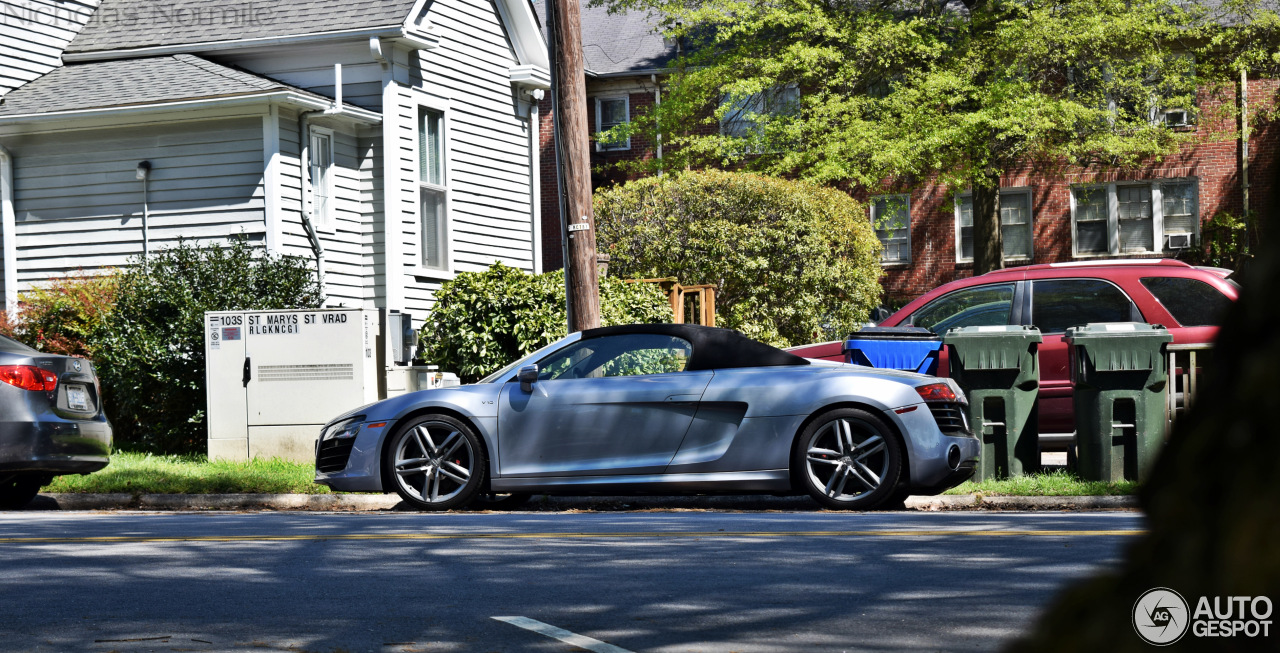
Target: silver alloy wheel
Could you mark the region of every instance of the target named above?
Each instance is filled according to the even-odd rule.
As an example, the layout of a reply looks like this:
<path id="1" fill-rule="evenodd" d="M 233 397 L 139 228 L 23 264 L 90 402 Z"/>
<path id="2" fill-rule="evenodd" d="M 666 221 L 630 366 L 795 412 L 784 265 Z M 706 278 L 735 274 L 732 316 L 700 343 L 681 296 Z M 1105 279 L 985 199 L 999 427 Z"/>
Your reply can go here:
<path id="1" fill-rule="evenodd" d="M 827 497 L 837 501 L 851 501 L 867 495 L 880 487 L 889 471 L 890 459 L 884 436 L 874 425 L 857 419 L 839 418 L 827 423 L 813 433 L 806 445 L 806 471 L 813 486 L 823 488 Z"/>
<path id="2" fill-rule="evenodd" d="M 397 482 L 406 493 L 424 504 L 442 503 L 451 499 L 463 491 L 471 477 L 474 468 L 475 454 L 467 437 L 452 425 L 442 422 L 427 421 L 417 425 L 401 439 L 394 455 L 394 469 Z"/>

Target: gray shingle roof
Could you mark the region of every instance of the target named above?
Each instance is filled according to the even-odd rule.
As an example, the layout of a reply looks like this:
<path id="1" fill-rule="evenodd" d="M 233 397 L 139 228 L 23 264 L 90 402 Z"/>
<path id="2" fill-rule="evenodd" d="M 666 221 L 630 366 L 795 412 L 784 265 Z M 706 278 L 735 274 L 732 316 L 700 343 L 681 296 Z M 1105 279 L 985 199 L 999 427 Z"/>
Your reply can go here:
<path id="1" fill-rule="evenodd" d="M 663 69 L 676 55 L 675 46 L 666 44 L 659 29 L 657 18 L 643 11 L 633 11 L 610 15 L 605 8 L 582 6 L 581 11 L 581 28 L 585 62 L 587 70 L 598 75 L 612 75 L 630 73 L 644 73 Z M 535 9 L 546 36 L 545 0 L 535 0 Z"/>
<path id="2" fill-rule="evenodd" d="M 0 117 L 128 106 L 167 102 L 248 95 L 272 91 L 292 91 L 302 95 L 329 101 L 322 96 L 281 82 L 217 64 L 193 55 L 181 55 L 84 63 L 63 66 L 10 92 L 0 103 Z"/>
<path id="3" fill-rule="evenodd" d="M 66 49 L 66 53 L 85 53 L 111 50 L 204 43 L 230 40 L 292 36 L 332 31 L 399 26 L 406 20 L 415 0 L 279 0 L 271 1 L 207 0 L 103 0 L 85 27 Z"/>

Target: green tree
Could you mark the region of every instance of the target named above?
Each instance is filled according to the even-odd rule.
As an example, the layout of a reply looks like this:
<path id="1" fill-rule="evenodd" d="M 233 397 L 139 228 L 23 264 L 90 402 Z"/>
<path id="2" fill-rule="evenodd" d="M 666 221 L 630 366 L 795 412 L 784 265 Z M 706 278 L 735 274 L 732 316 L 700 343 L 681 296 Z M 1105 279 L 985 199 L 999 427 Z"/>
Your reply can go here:
<path id="1" fill-rule="evenodd" d="M 567 334 L 564 277 L 563 269 L 533 276 L 499 262 L 480 273 L 464 272 L 446 282 L 435 294 L 435 303 L 420 334 L 423 359 L 459 375 L 466 382 L 472 382 Z M 602 326 L 638 323 L 671 322 L 673 313 L 665 295 L 656 285 L 624 282 L 614 277 L 602 277 L 600 281 L 601 315 Z"/>
<path id="2" fill-rule="evenodd" d="M 109 400 L 107 408 L 116 431 L 116 442 L 133 448 L 164 453 L 203 453 L 206 440 L 206 411 L 204 317 L 206 311 L 316 308 L 322 303 L 314 272 L 304 259 L 268 255 L 238 238 L 228 246 L 214 244 L 199 246 L 181 243 L 176 247 L 161 250 L 120 273 L 115 304 L 96 347 L 96 364 Z"/>
<path id="3" fill-rule="evenodd" d="M 806 182 L 770 178 L 754 174 L 707 171 L 647 178 L 595 193 L 594 209 L 600 250 L 611 255 L 610 272 L 626 278 L 676 277 L 683 284 L 716 283 L 717 325 L 737 329 L 754 338 L 782 346 L 844 337 L 865 319 L 880 297 L 879 243 L 861 205 L 841 191 Z"/>
<path id="4" fill-rule="evenodd" d="M 675 62 L 660 105 L 620 131 L 658 131 L 663 135 L 665 160 L 646 165 L 744 167 L 831 184 L 850 184 L 877 190 L 888 180 L 906 188 L 930 180 L 973 191 L 976 274 L 1002 266 L 999 214 L 999 174 L 1016 164 L 1029 163 L 1049 169 L 1065 166 L 1129 166 L 1177 151 L 1193 135 L 1167 127 L 1159 117 L 1163 109 L 1193 107 L 1197 90 L 1191 46 L 1202 41 L 1205 11 L 1174 0 L 966 0 L 962 2 L 873 0 L 721 0 L 693 3 L 682 0 L 595 0 L 615 8 L 654 10 L 661 16 L 667 36 L 681 41 L 685 54 Z"/>

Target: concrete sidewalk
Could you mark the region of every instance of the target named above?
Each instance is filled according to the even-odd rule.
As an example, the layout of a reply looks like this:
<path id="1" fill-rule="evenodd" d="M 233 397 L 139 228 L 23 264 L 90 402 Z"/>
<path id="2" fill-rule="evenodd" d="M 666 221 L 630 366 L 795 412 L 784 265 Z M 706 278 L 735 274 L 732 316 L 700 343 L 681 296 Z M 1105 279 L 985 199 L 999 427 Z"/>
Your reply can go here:
<path id="1" fill-rule="evenodd" d="M 168 494 L 42 494 L 30 503 L 24 510 L 293 510 L 316 511 L 376 511 L 409 510 L 396 494 L 216 494 L 194 495 Z M 682 510 L 770 511 L 820 511 L 820 507 L 807 496 L 732 495 L 727 496 L 536 496 L 515 510 L 539 512 L 596 511 L 604 512 Z M 988 496 L 970 495 L 912 496 L 906 502 L 906 509 L 917 511 L 992 510 L 1138 510 L 1137 496 Z"/>

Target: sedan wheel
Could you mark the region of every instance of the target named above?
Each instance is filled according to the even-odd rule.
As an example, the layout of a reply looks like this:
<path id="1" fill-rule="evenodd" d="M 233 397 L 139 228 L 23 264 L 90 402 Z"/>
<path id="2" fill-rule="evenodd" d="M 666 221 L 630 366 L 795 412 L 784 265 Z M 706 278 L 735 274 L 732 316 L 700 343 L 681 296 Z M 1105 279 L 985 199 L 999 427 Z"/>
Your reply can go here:
<path id="1" fill-rule="evenodd" d="M 49 482 L 46 477 L 30 474 L 13 473 L 6 476 L 0 474 L 0 509 L 6 510 L 17 509 L 26 505 L 36 496 L 43 485 Z"/>
<path id="2" fill-rule="evenodd" d="M 453 509 L 465 505 L 472 500 L 483 483 L 486 466 L 482 448 L 478 437 L 465 425 L 451 417 L 434 415 L 413 420 L 397 433 L 386 450 L 385 461 L 397 493 L 407 502 L 418 509 L 438 511 Z"/>
<path id="3" fill-rule="evenodd" d="M 897 437 L 879 417 L 859 409 L 840 409 L 823 415 L 809 425 L 798 440 L 792 458 L 793 467 L 808 493 L 818 502 L 828 508 L 865 510 L 876 507 L 892 494 L 900 478 L 903 458 L 901 445 Z"/>

